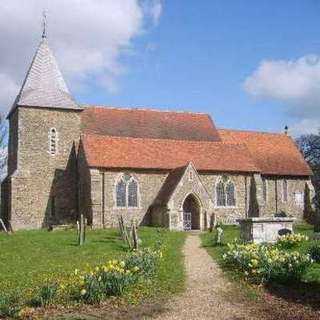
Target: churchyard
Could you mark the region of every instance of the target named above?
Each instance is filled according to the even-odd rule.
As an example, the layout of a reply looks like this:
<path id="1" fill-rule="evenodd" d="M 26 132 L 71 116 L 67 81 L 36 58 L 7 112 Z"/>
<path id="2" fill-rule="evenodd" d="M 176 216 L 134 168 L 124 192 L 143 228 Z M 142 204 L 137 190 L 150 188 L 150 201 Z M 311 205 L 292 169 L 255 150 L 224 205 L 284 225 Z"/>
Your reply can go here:
<path id="1" fill-rule="evenodd" d="M 129 250 L 126 242 L 122 240 L 119 234 L 119 230 L 114 229 L 98 230 L 87 230 L 85 243 L 81 246 L 78 245 L 77 233 L 75 229 L 48 232 L 47 230 L 20 231 L 10 234 L 0 233 L 1 258 L 0 263 L 0 317 L 15 317 L 26 318 L 30 316 L 42 316 L 47 312 L 54 314 L 68 312 L 74 313 L 84 307 L 105 303 L 105 307 L 110 312 L 109 307 L 124 309 L 123 305 L 135 305 L 146 299 L 151 300 L 157 297 L 157 301 L 183 290 L 185 275 L 181 250 L 186 234 L 179 232 L 171 232 L 161 229 L 144 227 L 139 229 L 140 247 L 137 251 Z M 100 288 L 109 283 L 113 283 L 110 287 Z"/>
<path id="2" fill-rule="evenodd" d="M 139 246 L 138 250 L 130 249 L 118 229 L 86 230 L 86 238 L 83 245 L 79 245 L 76 229 L 49 231 L 43 230 L 21 231 L 10 234 L 0 233 L 0 245 L 3 249 L 0 262 L 0 315 L 5 318 L 12 317 L 23 319 L 43 318 L 56 319 L 95 319 L 108 314 L 111 319 L 131 319 L 145 317 L 156 317 L 167 319 L 180 313 L 180 306 L 187 313 L 192 312 L 196 306 L 202 311 L 210 305 L 209 314 L 216 311 L 213 303 L 198 296 L 205 292 L 220 305 L 220 320 L 225 316 L 223 312 L 242 315 L 247 320 L 259 314 L 259 319 L 296 319 L 315 319 L 319 316 L 320 268 L 319 240 L 315 240 L 312 226 L 305 224 L 294 226 L 294 235 L 286 235 L 273 244 L 243 244 L 240 240 L 240 230 L 238 226 L 222 225 L 210 232 L 197 233 L 175 232 L 159 228 L 143 227 L 138 228 Z M 208 267 L 203 264 L 205 249 L 209 254 L 214 265 Z M 195 286 L 192 290 L 192 300 L 185 304 L 191 286 Z M 228 298 L 217 284 L 228 288 Z M 193 245 L 199 236 L 203 244 Z M 193 276 L 199 278 L 199 282 L 194 284 Z"/>

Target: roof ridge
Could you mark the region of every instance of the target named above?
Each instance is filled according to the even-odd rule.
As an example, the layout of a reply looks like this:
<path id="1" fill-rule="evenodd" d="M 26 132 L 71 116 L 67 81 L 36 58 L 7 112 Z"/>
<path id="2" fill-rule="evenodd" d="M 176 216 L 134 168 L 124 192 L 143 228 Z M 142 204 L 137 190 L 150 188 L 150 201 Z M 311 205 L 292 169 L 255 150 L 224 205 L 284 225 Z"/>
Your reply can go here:
<path id="1" fill-rule="evenodd" d="M 272 132 L 262 131 L 246 129 L 235 129 L 221 128 L 217 128 L 218 131 L 229 131 L 250 133 L 262 134 L 271 135 L 279 135 L 288 136 L 283 133 L 279 132 Z"/>
<path id="2" fill-rule="evenodd" d="M 138 140 L 159 141 L 170 141 L 192 143 L 202 143 L 211 144 L 230 145 L 234 145 L 245 146 L 246 148 L 246 144 L 238 141 L 220 141 L 200 140 L 193 140 L 173 139 L 152 138 L 139 137 L 121 136 L 117 136 L 107 135 L 95 133 L 81 133 L 80 137 L 85 136 L 92 136 L 101 137 L 105 139 L 109 139 L 128 140 Z"/>
<path id="3" fill-rule="evenodd" d="M 133 110 L 142 111 L 158 112 L 163 113 L 183 113 L 190 114 L 205 115 L 211 118 L 211 115 L 207 113 L 201 112 L 196 112 L 184 110 L 172 110 L 168 109 L 164 110 L 152 108 L 144 107 L 123 107 L 119 106 L 119 107 L 104 105 L 96 105 L 86 104 L 82 104 L 81 106 L 86 108 L 105 109 L 124 110 L 126 110 L 135 111 Z"/>

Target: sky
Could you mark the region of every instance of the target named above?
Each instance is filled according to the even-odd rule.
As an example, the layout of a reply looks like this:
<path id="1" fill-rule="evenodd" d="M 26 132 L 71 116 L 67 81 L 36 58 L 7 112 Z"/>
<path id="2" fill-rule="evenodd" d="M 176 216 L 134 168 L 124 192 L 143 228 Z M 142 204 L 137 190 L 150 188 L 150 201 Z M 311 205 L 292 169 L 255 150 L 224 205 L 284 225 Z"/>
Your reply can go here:
<path id="1" fill-rule="evenodd" d="M 56 56 L 71 92 L 79 103 L 84 104 L 124 107 L 137 107 L 209 113 L 218 127 L 238 129 L 283 132 L 285 125 L 289 125 L 289 132 L 294 136 L 306 133 L 316 133 L 320 127 L 320 0 L 258 0 L 200 0 L 67 0 L 5 0 L 0 2 L 0 111 L 5 114 L 14 101 L 35 51 L 41 38 L 43 9 L 47 11 L 47 31 L 49 43 Z"/>

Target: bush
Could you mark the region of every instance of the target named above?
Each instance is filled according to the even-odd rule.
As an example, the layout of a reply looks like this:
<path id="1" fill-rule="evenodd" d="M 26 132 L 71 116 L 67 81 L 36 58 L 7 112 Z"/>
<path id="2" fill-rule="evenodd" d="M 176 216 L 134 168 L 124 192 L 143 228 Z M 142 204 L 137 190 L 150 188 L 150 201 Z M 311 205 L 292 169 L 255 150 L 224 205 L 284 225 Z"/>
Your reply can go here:
<path id="1" fill-rule="evenodd" d="M 313 244 L 309 249 L 308 252 L 311 258 L 316 262 L 320 263 L 320 243 L 315 243 L 317 244 Z"/>
<path id="2" fill-rule="evenodd" d="M 247 278 L 251 281 L 257 283 L 277 282 L 286 283 L 290 281 L 299 281 L 307 268 L 312 263 L 312 259 L 307 255 L 296 252 L 288 252 L 280 249 L 275 246 L 262 245 L 255 244 L 251 244 L 228 244 L 228 249 L 227 253 L 223 255 L 224 262 L 230 267 L 235 268 L 244 273 Z"/>
<path id="3" fill-rule="evenodd" d="M 41 307 L 51 305 L 58 292 L 58 286 L 55 282 L 55 284 L 47 284 L 41 287 L 37 295 L 33 298 L 30 300 L 29 304 L 34 307 Z"/>
<path id="4" fill-rule="evenodd" d="M 96 267 L 92 270 L 81 272 L 75 269 L 75 278 L 73 281 L 73 296 L 78 300 L 91 304 L 98 303 L 108 296 L 118 296 L 123 294 L 128 287 L 136 283 L 142 278 L 152 276 L 156 270 L 158 260 L 161 255 L 158 251 L 153 251 L 150 249 L 142 249 L 144 250 L 134 251 L 129 254 L 124 261 L 115 260 L 109 261 L 105 264 Z"/>
<path id="5" fill-rule="evenodd" d="M 17 294 L 8 295 L 6 294 L 0 293 L 0 318 L 15 317 L 19 312 L 21 308 L 20 304 L 19 303 L 19 298 Z"/>
<path id="6" fill-rule="evenodd" d="M 288 249 L 292 248 L 296 246 L 300 243 L 308 240 L 308 237 L 304 235 L 297 233 L 299 234 L 293 234 L 289 233 L 285 235 L 279 237 L 277 243 L 278 246 L 284 249 Z"/>

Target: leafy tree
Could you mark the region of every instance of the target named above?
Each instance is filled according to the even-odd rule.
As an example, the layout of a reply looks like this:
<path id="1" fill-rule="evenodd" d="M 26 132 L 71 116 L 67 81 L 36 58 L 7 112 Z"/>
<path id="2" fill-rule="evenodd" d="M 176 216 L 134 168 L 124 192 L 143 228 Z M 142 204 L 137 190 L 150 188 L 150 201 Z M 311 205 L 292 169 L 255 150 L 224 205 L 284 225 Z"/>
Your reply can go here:
<path id="1" fill-rule="evenodd" d="M 259 206 L 257 198 L 257 194 L 255 178 L 253 177 L 251 178 L 250 189 L 250 194 L 249 205 L 249 209 L 248 211 L 249 217 L 259 217 Z"/>
<path id="2" fill-rule="evenodd" d="M 313 172 L 312 182 L 314 186 L 315 190 L 315 196 L 313 202 L 316 208 L 315 212 L 314 217 L 315 230 L 319 230 L 317 231 L 320 232 L 320 130 L 318 134 L 313 134 L 303 135 L 298 138 L 297 143 L 304 157 L 310 166 Z"/>

